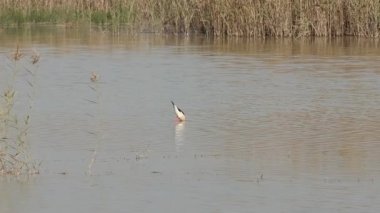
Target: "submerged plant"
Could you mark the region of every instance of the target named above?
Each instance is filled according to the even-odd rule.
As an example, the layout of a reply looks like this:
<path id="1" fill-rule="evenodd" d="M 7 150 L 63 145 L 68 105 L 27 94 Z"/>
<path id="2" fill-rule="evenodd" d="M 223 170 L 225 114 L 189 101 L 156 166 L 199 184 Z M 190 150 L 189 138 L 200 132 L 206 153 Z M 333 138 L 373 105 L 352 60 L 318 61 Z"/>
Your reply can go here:
<path id="1" fill-rule="evenodd" d="M 20 51 L 19 46 L 20 45 L 17 45 L 16 50 L 12 55 L 13 60 L 16 61 L 20 60 L 23 55 Z"/>
<path id="2" fill-rule="evenodd" d="M 29 144 L 28 135 L 30 128 L 30 124 L 32 104 L 33 95 L 28 95 L 29 98 L 25 114 L 21 112 L 15 111 L 15 101 L 17 97 L 17 93 L 14 85 L 16 85 L 17 77 L 16 69 L 18 68 L 17 63 L 20 63 L 21 56 L 23 55 L 20 50 L 18 45 L 12 58 L 16 62 L 15 66 L 11 67 L 13 74 L 12 81 L 8 81 L 9 85 L 5 88 L 0 100 L 0 175 L 15 175 L 15 176 L 27 174 L 35 174 L 39 173 L 37 164 L 32 159 Z M 27 80 L 30 87 L 35 86 L 31 81 Z M 34 72 L 26 68 L 24 68 L 29 72 Z M 33 73 L 32 78 L 36 78 Z M 20 90 L 19 92 L 29 92 Z"/>
<path id="3" fill-rule="evenodd" d="M 95 136 L 95 143 L 96 143 L 93 151 L 91 157 L 90 161 L 88 165 L 87 172 L 88 176 L 93 174 L 93 167 L 96 160 L 101 143 L 103 140 L 103 130 L 101 126 L 102 122 L 102 113 L 103 115 L 101 96 L 101 92 L 99 88 L 100 84 L 99 83 L 99 76 L 96 72 L 92 72 L 90 78 L 91 82 L 89 86 L 89 87 L 93 93 L 96 97 L 96 99 L 94 100 L 87 100 L 89 104 L 93 105 L 91 106 L 96 106 L 96 110 L 94 114 L 89 114 L 94 121 L 93 123 L 97 126 L 90 131 L 89 131 L 91 134 Z"/>

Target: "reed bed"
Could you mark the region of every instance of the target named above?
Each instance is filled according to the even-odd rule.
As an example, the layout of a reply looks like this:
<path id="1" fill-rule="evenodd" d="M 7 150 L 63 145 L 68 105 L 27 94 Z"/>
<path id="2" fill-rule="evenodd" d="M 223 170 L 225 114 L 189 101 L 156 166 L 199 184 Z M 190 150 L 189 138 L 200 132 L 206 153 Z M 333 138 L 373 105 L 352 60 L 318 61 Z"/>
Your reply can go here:
<path id="1" fill-rule="evenodd" d="M 0 0 L 0 23 L 6 24 L 35 23 L 43 22 L 56 23 L 65 23 L 88 22 L 97 24 L 117 26 L 127 24 L 133 26 L 137 26 L 142 30 L 146 30 L 177 33 L 199 33 L 216 36 L 280 37 L 329 36 L 355 36 L 378 37 L 380 29 L 380 0 L 374 0 L 101 0 L 97 1 L 85 0 Z"/>

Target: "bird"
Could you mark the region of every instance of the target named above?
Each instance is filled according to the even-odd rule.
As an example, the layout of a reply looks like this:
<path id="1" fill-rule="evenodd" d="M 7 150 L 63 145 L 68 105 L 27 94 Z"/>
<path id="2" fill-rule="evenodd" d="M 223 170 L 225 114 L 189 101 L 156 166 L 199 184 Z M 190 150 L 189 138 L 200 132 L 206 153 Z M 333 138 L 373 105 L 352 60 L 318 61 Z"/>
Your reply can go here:
<path id="1" fill-rule="evenodd" d="M 171 101 L 172 104 L 176 115 L 179 121 L 181 122 L 186 120 L 185 114 L 181 109 L 177 107 L 173 101 Z"/>

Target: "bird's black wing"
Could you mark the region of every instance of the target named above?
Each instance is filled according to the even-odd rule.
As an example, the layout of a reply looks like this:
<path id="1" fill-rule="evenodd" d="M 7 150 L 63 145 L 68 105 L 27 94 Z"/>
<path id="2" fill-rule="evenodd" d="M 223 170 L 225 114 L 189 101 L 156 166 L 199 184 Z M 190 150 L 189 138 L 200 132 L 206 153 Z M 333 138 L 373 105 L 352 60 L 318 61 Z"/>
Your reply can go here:
<path id="1" fill-rule="evenodd" d="M 178 111 L 179 111 L 184 114 L 185 114 L 181 109 L 177 107 Z"/>

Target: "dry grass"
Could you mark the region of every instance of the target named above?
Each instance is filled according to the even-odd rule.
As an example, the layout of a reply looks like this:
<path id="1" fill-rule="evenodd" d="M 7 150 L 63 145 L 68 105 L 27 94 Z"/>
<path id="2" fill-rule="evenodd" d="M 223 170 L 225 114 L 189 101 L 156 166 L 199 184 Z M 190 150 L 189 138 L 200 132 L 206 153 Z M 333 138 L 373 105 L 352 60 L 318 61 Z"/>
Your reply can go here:
<path id="1" fill-rule="evenodd" d="M 13 1 L 5 0 L 0 0 L 0 23 L 46 22 L 61 23 L 84 21 L 90 21 L 97 24 L 111 24 L 115 25 L 128 24 L 145 28 L 151 30 L 178 33 L 187 33 L 196 32 L 209 35 L 222 36 L 230 35 L 237 36 L 266 37 L 337 36 L 357 36 L 378 37 L 380 29 L 380 1 L 376 0 L 102 0 L 98 1 L 82 0 L 17 0 Z"/>

